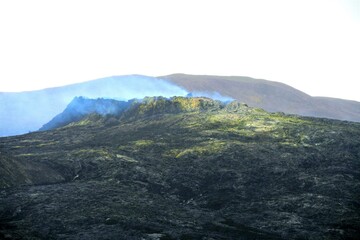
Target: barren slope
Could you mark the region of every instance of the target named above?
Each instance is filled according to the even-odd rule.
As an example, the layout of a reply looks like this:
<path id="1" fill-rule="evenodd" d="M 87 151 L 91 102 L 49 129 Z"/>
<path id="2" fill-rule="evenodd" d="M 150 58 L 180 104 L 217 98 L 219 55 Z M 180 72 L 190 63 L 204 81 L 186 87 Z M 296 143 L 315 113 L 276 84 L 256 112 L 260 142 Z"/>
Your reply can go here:
<path id="1" fill-rule="evenodd" d="M 0 192 L 0 238 L 17 239 L 355 239 L 359 238 L 360 220 L 359 196 L 360 182 L 360 125 L 355 123 L 272 114 L 234 102 L 227 105 L 204 98 L 174 98 L 170 100 L 162 98 L 149 98 L 144 101 L 136 103 L 126 112 L 118 116 L 103 117 L 93 114 L 62 128 L 0 139 L 0 182 L 4 188 Z"/>

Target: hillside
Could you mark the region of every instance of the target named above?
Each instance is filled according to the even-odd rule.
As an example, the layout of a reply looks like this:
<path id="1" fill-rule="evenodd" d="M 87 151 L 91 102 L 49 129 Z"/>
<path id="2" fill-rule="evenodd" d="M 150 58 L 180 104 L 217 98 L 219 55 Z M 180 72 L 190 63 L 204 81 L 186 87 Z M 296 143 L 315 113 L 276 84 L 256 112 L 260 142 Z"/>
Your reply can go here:
<path id="1" fill-rule="evenodd" d="M 159 97 L 133 102 L 128 109 L 119 114 L 102 116 L 94 113 L 66 126 L 49 131 L 38 132 L 12 137 L 0 138 L 0 211 L 0 238 L 17 239 L 353 239 L 358 239 L 360 226 L 360 124 L 333 120 L 291 116 L 278 113 L 271 113 L 236 102 L 227 104 L 206 98 L 177 98 L 167 99 Z"/>
<path id="2" fill-rule="evenodd" d="M 246 77 L 239 77 L 235 76 L 231 77 L 219 76 L 193 75 L 179 74 L 173 75 L 160 77 L 179 86 L 184 87 L 187 91 L 194 92 L 217 92 L 224 96 L 228 96 L 254 107 L 262 108 L 271 112 L 282 112 L 290 114 L 296 114 L 304 116 L 320 117 L 360 122 L 360 102 L 332 98 L 312 97 L 290 86 L 277 82 Z"/>
<path id="3" fill-rule="evenodd" d="M 162 96 L 166 97 L 177 96 L 184 96 L 188 93 L 181 88 L 157 78 L 138 75 L 130 75 L 126 76 L 114 76 L 71 85 L 34 91 L 15 93 L 4 93 L 0 92 L 0 136 L 17 135 L 27 133 L 31 131 L 36 131 L 60 113 L 64 111 L 66 107 L 75 97 L 82 96 L 88 98 L 101 98 L 123 100 L 127 100 L 135 98 L 142 98 L 148 96 Z"/>
<path id="4" fill-rule="evenodd" d="M 111 99 L 88 99 L 81 97 L 75 97 L 66 108 L 63 112 L 57 115 L 49 122 L 45 124 L 38 130 L 42 131 L 49 130 L 65 126 L 73 122 L 77 122 L 88 115 L 92 114 L 107 115 L 118 115 L 121 113 L 131 105 L 131 101 L 119 101 Z"/>
<path id="5" fill-rule="evenodd" d="M 140 99 L 149 96 L 161 96 L 165 97 L 180 96 L 185 96 L 191 92 L 195 96 L 205 96 L 226 101 L 232 98 L 254 107 L 258 107 L 273 112 L 281 112 L 308 116 L 321 117 L 360 122 L 360 102 L 330 98 L 318 98 L 312 97 L 291 87 L 281 83 L 244 77 L 199 76 L 178 74 L 156 78 L 136 75 L 122 76 L 114 76 L 66 86 L 35 91 L 16 93 L 0 93 L 0 136 L 10 136 L 36 131 L 60 113 L 64 111 L 68 103 L 77 96 L 81 96 L 89 98 L 108 98 L 126 101 L 135 98 Z"/>

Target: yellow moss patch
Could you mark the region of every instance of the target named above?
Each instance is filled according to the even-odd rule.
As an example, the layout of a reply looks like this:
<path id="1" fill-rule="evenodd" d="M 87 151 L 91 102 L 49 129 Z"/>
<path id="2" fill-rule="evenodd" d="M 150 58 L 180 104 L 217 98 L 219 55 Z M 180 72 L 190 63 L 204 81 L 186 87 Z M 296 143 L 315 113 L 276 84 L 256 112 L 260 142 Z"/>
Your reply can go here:
<path id="1" fill-rule="evenodd" d="M 134 141 L 133 144 L 135 147 L 140 148 L 146 147 L 150 146 L 154 144 L 154 141 L 150 140 L 136 140 L 138 141 Z"/>
<path id="2" fill-rule="evenodd" d="M 40 147 L 52 145 L 56 144 L 58 142 L 48 142 L 46 143 L 42 143 L 35 146 Z"/>
<path id="3" fill-rule="evenodd" d="M 116 154 L 116 157 L 120 160 L 124 161 L 129 162 L 137 163 L 138 161 L 133 158 L 123 155 L 119 154 Z"/>
<path id="4" fill-rule="evenodd" d="M 29 143 L 38 142 L 42 142 L 42 140 L 34 139 L 30 139 L 26 140 L 22 140 L 21 143 Z"/>
<path id="5" fill-rule="evenodd" d="M 215 140 L 211 140 L 213 141 L 208 141 L 192 147 L 184 149 L 173 149 L 165 153 L 166 156 L 172 156 L 178 158 L 180 158 L 189 155 L 195 155 L 199 156 L 204 155 L 210 155 L 217 154 L 225 150 L 227 146 L 226 142 Z"/>
<path id="6" fill-rule="evenodd" d="M 109 159 L 114 157 L 114 155 L 112 153 L 105 149 L 80 149 L 82 150 L 78 150 L 72 153 L 75 155 L 96 156 L 101 157 L 105 159 Z"/>
<path id="7" fill-rule="evenodd" d="M 192 98 L 192 99 L 181 97 L 177 97 L 173 98 L 173 100 L 174 103 L 179 105 L 181 110 L 187 111 L 188 110 L 192 110 L 199 109 L 201 104 L 202 99 L 200 98 Z"/>
<path id="8" fill-rule="evenodd" d="M 20 157 L 25 157 L 30 156 L 34 156 L 37 154 L 28 153 L 26 154 L 20 154 L 15 156 Z"/>

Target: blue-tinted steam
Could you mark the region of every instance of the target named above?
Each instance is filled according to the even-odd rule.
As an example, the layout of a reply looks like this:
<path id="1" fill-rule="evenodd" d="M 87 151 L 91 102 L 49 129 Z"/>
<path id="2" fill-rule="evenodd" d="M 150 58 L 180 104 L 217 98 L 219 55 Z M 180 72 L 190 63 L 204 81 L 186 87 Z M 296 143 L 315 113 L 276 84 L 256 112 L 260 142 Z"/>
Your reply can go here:
<path id="1" fill-rule="evenodd" d="M 113 115 L 117 115 L 127 108 L 131 105 L 131 101 L 119 101 L 111 99 L 105 99 L 101 98 L 95 99 L 90 99 L 82 97 L 75 97 L 70 103 L 67 107 L 64 112 L 67 111 L 70 113 L 73 113 L 77 115 L 84 115 L 92 113 L 97 113 L 102 115 L 106 115 L 110 114 Z"/>
<path id="2" fill-rule="evenodd" d="M 221 95 L 220 93 L 216 92 L 199 92 L 195 91 L 188 94 L 188 96 L 195 97 L 207 97 L 212 99 L 222 101 L 220 102 L 225 102 L 225 103 L 233 101 L 234 99 L 230 97 Z"/>
<path id="3" fill-rule="evenodd" d="M 132 102 L 133 101 L 119 101 L 111 99 L 105 99 L 101 98 L 95 99 L 90 99 L 82 97 L 75 97 L 62 113 L 57 115 L 50 121 L 40 128 L 41 131 L 48 130 L 64 126 L 72 122 L 79 121 L 84 117 L 89 114 L 95 113 L 103 115 L 118 115 L 122 112 L 129 108 Z"/>
<path id="4" fill-rule="evenodd" d="M 64 110 L 69 103 L 77 96 L 83 96 L 89 98 L 111 98 L 121 100 L 127 100 L 135 98 L 142 98 L 146 96 L 163 96 L 167 97 L 176 96 L 185 96 L 187 91 L 173 84 L 157 78 L 135 75 L 128 76 L 115 76 L 67 86 L 36 91 L 16 93 L 0 93 L 0 136 L 7 136 L 21 134 L 37 130 L 44 124 L 48 122 L 55 116 Z"/>
<path id="5" fill-rule="evenodd" d="M 135 98 L 142 98 L 148 96 L 162 96 L 166 97 L 177 96 L 185 96 L 188 92 L 180 87 L 158 78 L 136 75 L 132 75 L 130 76 L 122 76 L 110 77 L 97 80 L 85 83 L 72 85 L 69 86 L 74 93 L 76 92 L 78 94 L 75 96 L 82 96 L 90 98 L 109 98 L 121 100 L 127 100 Z"/>
<path id="6" fill-rule="evenodd" d="M 158 78 L 136 75 L 120 76 L 109 77 L 82 83 L 36 91 L 16 93 L 0 93 L 0 136 L 8 136 L 26 133 L 30 131 L 35 131 L 48 122 L 55 116 L 63 111 L 70 102 L 77 96 L 81 96 L 94 99 L 99 98 L 108 98 L 120 100 L 139 99 L 149 96 L 161 96 L 165 97 L 180 96 L 185 96 L 189 93 L 182 88 L 166 81 Z M 223 97 L 217 93 L 193 93 L 197 96 L 205 96 L 224 101 Z M 230 98 L 225 98 L 226 101 Z"/>

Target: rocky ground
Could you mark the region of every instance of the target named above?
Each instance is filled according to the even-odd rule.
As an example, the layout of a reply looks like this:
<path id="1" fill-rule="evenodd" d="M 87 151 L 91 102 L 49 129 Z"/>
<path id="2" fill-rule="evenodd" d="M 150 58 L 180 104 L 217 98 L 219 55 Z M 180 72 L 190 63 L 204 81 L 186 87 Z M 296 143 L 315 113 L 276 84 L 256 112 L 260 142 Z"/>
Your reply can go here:
<path id="1" fill-rule="evenodd" d="M 194 98 L 179 98 L 171 100 L 151 99 L 137 103 L 127 112 L 119 116 L 90 115 L 80 121 L 59 129 L 0 139 L 0 238 L 7 239 L 359 239 L 360 232 L 360 124 L 348 122 L 273 114 L 238 103 L 226 105 L 208 99 Z"/>

